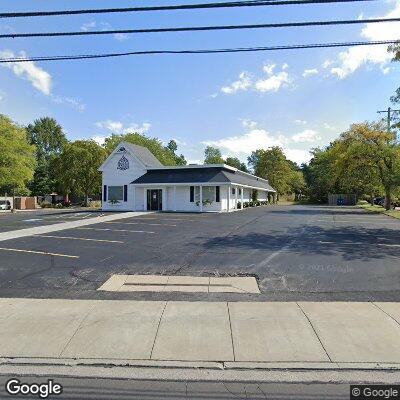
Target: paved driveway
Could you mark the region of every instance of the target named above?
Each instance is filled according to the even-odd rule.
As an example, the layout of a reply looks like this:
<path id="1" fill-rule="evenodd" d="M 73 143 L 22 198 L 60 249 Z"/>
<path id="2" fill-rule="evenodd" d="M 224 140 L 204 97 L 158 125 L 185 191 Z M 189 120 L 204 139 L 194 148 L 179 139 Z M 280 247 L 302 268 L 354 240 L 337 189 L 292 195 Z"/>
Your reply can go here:
<path id="1" fill-rule="evenodd" d="M 284 300 L 299 300 L 400 301 L 400 221 L 385 216 L 368 214 L 359 209 L 321 206 L 269 206 L 228 214 L 154 214 L 104 223 L 37 236 L 0 242 L 0 297 L 106 298 L 168 300 Z M 109 293 L 96 291 L 112 274 L 156 274 L 205 276 L 248 275 L 257 277 L 262 295 L 236 294 L 142 293 Z"/>

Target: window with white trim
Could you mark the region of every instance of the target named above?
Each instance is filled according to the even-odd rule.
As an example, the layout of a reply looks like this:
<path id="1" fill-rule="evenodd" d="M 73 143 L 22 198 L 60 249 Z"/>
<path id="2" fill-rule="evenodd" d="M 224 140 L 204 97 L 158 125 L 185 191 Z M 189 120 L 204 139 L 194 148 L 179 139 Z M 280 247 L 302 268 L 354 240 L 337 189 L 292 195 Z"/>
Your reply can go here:
<path id="1" fill-rule="evenodd" d="M 108 200 L 110 200 L 123 201 L 124 197 L 124 187 L 122 186 L 108 186 Z"/>
<path id="2" fill-rule="evenodd" d="M 202 192 L 202 196 L 203 202 L 207 201 L 211 203 L 215 201 L 216 201 L 216 190 L 215 186 L 203 186 Z M 200 186 L 191 186 L 190 189 L 190 202 L 199 202 L 200 200 Z"/>
<path id="3" fill-rule="evenodd" d="M 207 201 L 211 203 L 215 201 L 215 187 L 213 186 L 203 186 L 203 191 L 202 198 L 203 196 L 203 201 Z"/>

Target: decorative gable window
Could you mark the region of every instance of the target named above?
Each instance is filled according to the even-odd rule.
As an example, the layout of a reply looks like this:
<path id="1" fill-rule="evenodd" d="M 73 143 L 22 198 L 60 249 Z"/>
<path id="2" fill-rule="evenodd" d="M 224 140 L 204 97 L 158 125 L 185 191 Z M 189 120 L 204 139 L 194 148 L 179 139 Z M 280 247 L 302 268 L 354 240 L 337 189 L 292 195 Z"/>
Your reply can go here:
<path id="1" fill-rule="evenodd" d="M 129 169 L 129 160 L 123 155 L 120 160 L 119 160 L 117 165 L 117 169 L 120 170 L 124 171 Z"/>
<path id="2" fill-rule="evenodd" d="M 118 151 L 119 152 L 125 152 L 126 151 L 125 146 L 124 148 L 123 146 L 119 148 Z"/>

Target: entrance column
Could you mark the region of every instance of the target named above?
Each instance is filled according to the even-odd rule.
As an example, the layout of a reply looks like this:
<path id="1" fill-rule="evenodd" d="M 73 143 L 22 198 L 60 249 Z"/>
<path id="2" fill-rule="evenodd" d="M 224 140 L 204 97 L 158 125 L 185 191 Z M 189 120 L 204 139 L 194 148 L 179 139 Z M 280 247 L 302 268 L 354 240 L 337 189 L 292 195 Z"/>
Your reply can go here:
<path id="1" fill-rule="evenodd" d="M 228 189 L 226 190 L 228 190 L 227 195 L 228 193 L 227 200 L 228 204 L 227 209 L 227 211 L 230 211 L 230 198 L 231 190 L 231 186 L 227 186 Z"/>
<path id="2" fill-rule="evenodd" d="M 241 187 L 241 209 L 243 209 L 244 195 L 244 189 L 245 188 Z"/>
<path id="3" fill-rule="evenodd" d="M 176 202 L 176 186 L 174 186 L 173 199 L 174 197 L 173 211 L 177 211 Z"/>
<path id="4" fill-rule="evenodd" d="M 136 188 L 133 184 L 133 210 L 136 211 Z"/>
<path id="5" fill-rule="evenodd" d="M 200 186 L 200 212 L 204 211 L 203 210 L 203 195 L 202 186 Z"/>
<path id="6" fill-rule="evenodd" d="M 238 192 L 239 188 L 237 186 L 235 189 L 235 209 L 239 208 L 238 207 Z"/>
<path id="7" fill-rule="evenodd" d="M 145 188 L 143 188 L 144 198 L 144 211 L 148 210 L 147 209 L 147 189 Z"/>

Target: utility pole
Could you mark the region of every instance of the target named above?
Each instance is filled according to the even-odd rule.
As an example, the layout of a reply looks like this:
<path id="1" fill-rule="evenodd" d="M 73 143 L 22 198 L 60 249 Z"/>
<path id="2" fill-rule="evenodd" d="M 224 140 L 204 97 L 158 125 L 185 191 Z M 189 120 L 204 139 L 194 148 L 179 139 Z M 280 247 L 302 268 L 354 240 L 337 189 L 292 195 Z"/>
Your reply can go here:
<path id="1" fill-rule="evenodd" d="M 377 111 L 377 113 L 382 114 L 382 113 L 386 113 L 387 115 L 387 130 L 389 134 L 391 131 L 391 123 L 392 113 L 400 112 L 400 110 L 395 110 L 390 107 L 389 106 L 387 110 L 383 110 Z"/>

